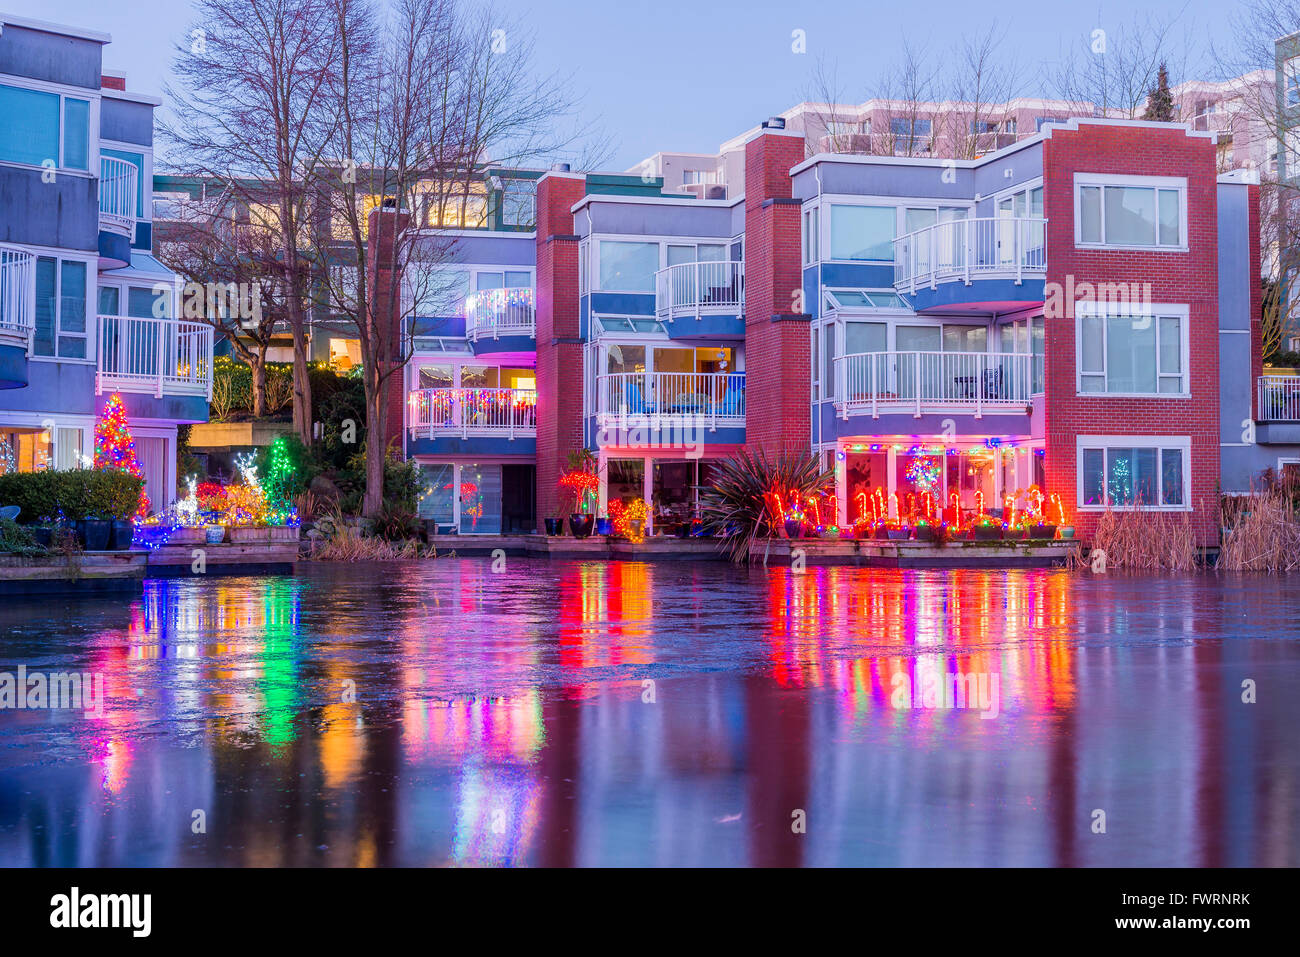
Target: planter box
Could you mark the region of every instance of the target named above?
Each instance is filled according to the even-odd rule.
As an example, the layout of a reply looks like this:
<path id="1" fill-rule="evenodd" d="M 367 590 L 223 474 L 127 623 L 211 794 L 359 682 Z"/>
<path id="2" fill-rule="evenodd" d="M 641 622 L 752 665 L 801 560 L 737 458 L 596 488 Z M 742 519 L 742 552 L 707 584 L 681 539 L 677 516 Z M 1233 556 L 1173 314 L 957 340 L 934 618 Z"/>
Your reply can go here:
<path id="1" fill-rule="evenodd" d="M 228 530 L 228 538 L 231 543 L 263 543 L 271 541 L 271 528 L 263 526 L 231 526 Z"/>
<path id="2" fill-rule="evenodd" d="M 269 533 L 269 540 L 272 542 L 296 542 L 300 540 L 300 536 L 301 530 L 299 526 L 271 526 L 267 529 Z"/>
<path id="3" fill-rule="evenodd" d="M 180 545 L 189 544 L 200 544 L 205 542 L 207 530 L 203 527 L 182 526 L 174 530 L 168 539 L 168 543 Z"/>

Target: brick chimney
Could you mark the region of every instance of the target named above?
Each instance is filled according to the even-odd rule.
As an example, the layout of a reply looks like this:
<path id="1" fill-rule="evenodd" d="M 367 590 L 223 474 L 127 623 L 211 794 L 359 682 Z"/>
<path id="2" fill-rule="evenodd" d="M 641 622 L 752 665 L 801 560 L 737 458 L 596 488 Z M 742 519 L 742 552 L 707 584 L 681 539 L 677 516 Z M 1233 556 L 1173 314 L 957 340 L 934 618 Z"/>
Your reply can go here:
<path id="1" fill-rule="evenodd" d="M 367 268 L 368 300 L 377 318 L 381 333 L 389 338 L 389 356 L 400 357 L 402 347 L 401 308 L 400 293 L 395 302 L 390 291 L 401 288 L 401 266 L 395 251 L 398 236 L 407 228 L 410 218 L 408 213 L 377 207 L 368 214 Z M 384 406 L 386 410 L 382 433 L 387 447 L 395 446 L 399 453 L 405 458 L 405 436 L 404 421 L 405 393 L 404 374 L 400 370 L 393 373 L 385 382 Z"/>
<path id="2" fill-rule="evenodd" d="M 574 233 L 572 207 L 586 192 L 585 176 L 557 170 L 543 175 L 537 186 L 536 271 L 536 339 L 538 410 L 536 466 L 536 513 L 539 532 L 559 504 L 558 482 L 567 454 L 583 446 L 582 398 L 583 351 L 579 325 L 578 268 L 578 238 Z"/>
<path id="3" fill-rule="evenodd" d="M 793 198 L 790 170 L 806 157 L 803 135 L 765 127 L 745 144 L 745 196 L 746 428 L 746 447 L 753 452 L 762 449 L 771 454 L 787 448 L 807 448 L 811 442 L 810 392 L 810 317 L 802 301 L 800 238 L 801 202 Z"/>
<path id="4" fill-rule="evenodd" d="M 101 76 L 101 89 L 120 91 L 126 91 L 126 82 L 124 74 L 116 73 L 103 73 Z"/>

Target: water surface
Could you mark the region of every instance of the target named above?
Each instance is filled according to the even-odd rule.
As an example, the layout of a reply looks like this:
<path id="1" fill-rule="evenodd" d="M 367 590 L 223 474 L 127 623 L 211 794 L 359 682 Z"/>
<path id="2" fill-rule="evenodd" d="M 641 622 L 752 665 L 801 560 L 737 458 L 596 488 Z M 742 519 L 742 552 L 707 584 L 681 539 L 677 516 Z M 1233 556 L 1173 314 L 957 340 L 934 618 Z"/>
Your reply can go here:
<path id="1" fill-rule="evenodd" d="M 1209 865 L 1300 865 L 1300 621 L 1294 580 L 1219 576 L 1138 577 L 1057 571 L 748 570 L 710 563 L 559 562 L 513 559 L 497 572 L 488 558 L 382 565 L 312 565 L 295 577 L 148 581 L 140 598 L 8 599 L 0 608 L 0 671 L 100 673 L 108 699 L 100 717 L 73 710 L 0 710 L 0 864 L 9 865 Z M 997 708 L 899 707 L 898 688 L 922 688 L 926 674 L 997 676 Z M 1256 703 L 1243 703 L 1243 682 L 1254 682 Z"/>

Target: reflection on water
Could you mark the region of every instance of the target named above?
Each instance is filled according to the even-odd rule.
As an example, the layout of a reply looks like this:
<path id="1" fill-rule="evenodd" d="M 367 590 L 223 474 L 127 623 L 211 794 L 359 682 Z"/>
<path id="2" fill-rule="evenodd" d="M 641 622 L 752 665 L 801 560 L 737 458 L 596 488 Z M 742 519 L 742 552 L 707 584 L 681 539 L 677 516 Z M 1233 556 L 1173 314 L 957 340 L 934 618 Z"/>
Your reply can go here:
<path id="1" fill-rule="evenodd" d="M 385 865 L 498 864 L 1293 865 L 1300 863 L 1300 757 L 1293 736 L 1300 710 L 1300 629 L 1285 579 L 1109 577 L 1038 571 L 745 570 L 711 564 L 541 563 L 518 559 L 495 575 L 488 560 L 311 569 L 296 578 L 150 581 L 138 600 L 11 601 L 0 610 L 2 671 L 102 673 L 108 702 L 101 717 L 74 711 L 0 711 L 0 863 L 49 865 L 274 864 Z M 919 688 L 931 675 L 984 675 L 997 690 L 996 708 L 899 707 L 898 688 Z M 1107 834 L 1090 832 L 1093 809 L 1107 811 Z M 1241 703 L 1245 680 L 1257 682 L 1258 704 Z M 802 811 L 806 834 L 790 827 Z"/>

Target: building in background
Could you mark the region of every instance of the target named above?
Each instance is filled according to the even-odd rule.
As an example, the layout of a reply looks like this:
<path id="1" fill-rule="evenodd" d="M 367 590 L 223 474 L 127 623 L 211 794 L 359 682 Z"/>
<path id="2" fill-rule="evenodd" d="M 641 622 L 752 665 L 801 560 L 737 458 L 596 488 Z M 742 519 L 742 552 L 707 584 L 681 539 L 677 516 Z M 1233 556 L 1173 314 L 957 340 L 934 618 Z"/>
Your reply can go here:
<path id="1" fill-rule="evenodd" d="M 113 392 L 123 394 L 150 500 L 161 508 L 175 499 L 177 425 L 207 420 L 212 368 L 212 336 L 209 327 L 177 319 L 177 277 L 152 256 L 153 113 L 160 101 L 128 91 L 123 76 L 103 73 L 101 55 L 109 35 L 0 14 L 0 297 L 0 439 L 12 452 L 14 469 L 75 468 L 92 462 L 95 417 Z"/>

